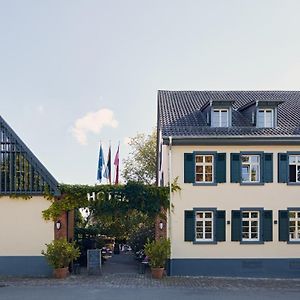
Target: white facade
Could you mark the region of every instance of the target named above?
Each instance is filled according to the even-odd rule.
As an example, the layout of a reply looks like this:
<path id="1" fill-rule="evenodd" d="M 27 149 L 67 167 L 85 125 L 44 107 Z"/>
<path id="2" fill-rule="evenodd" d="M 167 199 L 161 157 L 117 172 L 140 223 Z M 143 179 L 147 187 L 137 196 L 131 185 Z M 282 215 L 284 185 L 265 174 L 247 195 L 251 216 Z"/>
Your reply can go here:
<path id="1" fill-rule="evenodd" d="M 169 145 L 164 145 L 162 169 L 164 180 L 164 185 L 168 185 L 170 174 L 172 183 L 178 176 L 178 181 L 181 191 L 172 193 L 171 197 L 170 210 L 168 216 L 168 235 L 171 240 L 171 250 L 170 273 L 176 275 L 202 275 L 194 270 L 190 273 L 178 271 L 177 260 L 182 264 L 186 261 L 190 262 L 186 267 L 187 271 L 192 269 L 191 265 L 195 265 L 199 262 L 214 261 L 213 269 L 219 259 L 243 263 L 244 259 L 248 260 L 265 261 L 271 259 L 277 259 L 297 260 L 297 265 L 300 257 L 300 244 L 279 241 L 279 221 L 278 214 L 279 210 L 286 210 L 291 207 L 300 209 L 300 186 L 283 183 L 278 183 L 278 153 L 287 152 L 296 152 L 300 150 L 299 146 L 276 145 L 268 146 L 254 146 L 238 145 L 218 146 L 214 145 L 196 146 L 190 146 L 172 145 L 171 151 Z M 244 243 L 231 240 L 231 212 L 243 208 L 258 208 L 273 211 L 273 236 L 272 241 L 260 243 Z M 197 243 L 184 241 L 185 219 L 185 210 L 192 210 L 198 208 L 210 208 L 225 211 L 226 221 L 225 229 L 226 235 L 225 241 L 214 243 Z M 230 154 L 240 152 L 261 152 L 273 154 L 273 183 L 246 185 L 230 182 Z M 196 152 L 209 152 L 226 153 L 226 183 L 219 183 L 215 185 L 195 185 L 191 183 L 184 183 L 184 154 Z M 259 273 L 254 275 L 259 277 Z M 173 261 L 175 262 L 172 268 Z"/>

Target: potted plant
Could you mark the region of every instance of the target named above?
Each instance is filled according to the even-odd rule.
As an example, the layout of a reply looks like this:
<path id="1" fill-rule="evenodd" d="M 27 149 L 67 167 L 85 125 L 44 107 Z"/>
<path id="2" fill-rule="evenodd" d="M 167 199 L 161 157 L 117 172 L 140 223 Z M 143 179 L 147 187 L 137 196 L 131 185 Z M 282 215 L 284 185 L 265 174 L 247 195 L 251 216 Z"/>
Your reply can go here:
<path id="1" fill-rule="evenodd" d="M 66 278 L 68 274 L 68 267 L 71 261 L 72 261 L 79 257 L 80 253 L 79 248 L 75 246 L 75 242 L 70 243 L 64 238 L 55 240 L 49 244 L 46 244 L 48 250 L 40 252 L 46 257 L 48 262 L 54 269 L 54 278 Z"/>
<path id="2" fill-rule="evenodd" d="M 162 238 L 160 239 L 155 241 L 155 240 L 150 242 L 149 239 L 145 245 L 145 254 L 148 256 L 149 260 L 149 264 L 151 268 L 152 277 L 157 279 L 161 279 L 163 276 L 164 269 L 167 259 L 170 258 L 170 240 L 168 239 Z"/>

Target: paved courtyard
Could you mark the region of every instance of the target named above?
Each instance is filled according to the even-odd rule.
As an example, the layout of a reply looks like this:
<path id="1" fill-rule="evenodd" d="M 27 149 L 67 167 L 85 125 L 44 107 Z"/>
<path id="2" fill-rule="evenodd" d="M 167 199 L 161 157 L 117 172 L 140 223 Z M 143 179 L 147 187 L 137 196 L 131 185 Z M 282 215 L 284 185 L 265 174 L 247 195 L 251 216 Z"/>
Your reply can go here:
<path id="1" fill-rule="evenodd" d="M 78 275 L 72 275 L 64 280 L 58 280 L 50 278 L 0 278 L 0 300 L 20 299 L 24 300 L 39 299 L 85 299 L 89 300 L 96 299 L 141 299 L 145 300 L 160 297 L 164 299 L 299 299 L 300 289 L 300 279 L 289 280 L 279 279 L 248 279 L 226 278 L 192 277 L 166 277 L 161 280 L 152 279 L 149 272 L 143 274 L 139 274 L 138 264 L 131 255 L 127 254 L 115 255 L 103 266 L 103 276 L 88 276 L 84 270 Z"/>

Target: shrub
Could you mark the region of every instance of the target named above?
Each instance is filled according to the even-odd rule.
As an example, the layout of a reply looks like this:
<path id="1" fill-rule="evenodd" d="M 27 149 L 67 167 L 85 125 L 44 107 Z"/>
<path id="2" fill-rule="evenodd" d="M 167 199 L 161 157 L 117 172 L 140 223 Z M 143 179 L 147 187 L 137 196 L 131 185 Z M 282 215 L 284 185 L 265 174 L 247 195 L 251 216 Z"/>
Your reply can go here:
<path id="1" fill-rule="evenodd" d="M 149 259 L 149 263 L 152 268 L 164 268 L 167 259 L 170 258 L 170 240 L 168 239 L 161 238 L 160 240 L 154 241 L 148 241 L 145 245 L 145 253 L 148 257 Z"/>
<path id="2" fill-rule="evenodd" d="M 46 253 L 44 250 L 41 252 L 46 258 L 49 264 L 55 269 L 68 267 L 69 263 L 74 260 L 80 256 L 80 252 L 79 248 L 75 246 L 75 242 L 70 243 L 64 238 L 56 240 L 55 240 L 49 244 L 46 244 L 47 248 Z"/>

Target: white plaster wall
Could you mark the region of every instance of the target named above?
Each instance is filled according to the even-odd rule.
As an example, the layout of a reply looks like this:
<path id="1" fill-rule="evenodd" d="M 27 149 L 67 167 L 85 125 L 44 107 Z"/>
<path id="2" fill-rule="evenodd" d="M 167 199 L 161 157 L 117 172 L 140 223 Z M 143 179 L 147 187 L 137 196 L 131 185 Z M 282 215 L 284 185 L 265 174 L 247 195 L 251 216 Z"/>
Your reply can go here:
<path id="1" fill-rule="evenodd" d="M 50 202 L 43 197 L 35 196 L 28 200 L 11 198 L 4 196 L 6 197 L 0 197 L 0 256 L 41 256 L 42 249 L 45 249 L 45 243 L 51 242 L 54 238 L 54 226 L 52 221 L 45 222 L 42 216 L 42 211 L 46 209 L 50 206 Z"/>
<path id="2" fill-rule="evenodd" d="M 182 190 L 173 194 L 171 201 L 173 208 L 170 214 L 169 225 L 169 236 L 172 241 L 172 258 L 300 258 L 300 244 L 290 244 L 278 241 L 278 225 L 273 225 L 273 241 L 262 244 L 243 245 L 238 242 L 231 242 L 231 225 L 226 225 L 226 242 L 219 242 L 215 244 L 198 245 L 191 242 L 184 242 L 184 210 L 191 210 L 198 207 L 212 207 L 221 210 L 226 210 L 226 220 L 231 220 L 231 210 L 238 210 L 242 207 L 261 207 L 268 210 L 273 210 L 273 220 L 278 220 L 278 210 L 288 209 L 286 207 L 300 207 L 300 186 L 291 186 L 281 183 L 277 183 L 277 152 L 299 151 L 300 147 L 292 146 L 172 146 L 172 180 L 177 176 L 179 176 L 178 182 L 181 186 Z M 183 183 L 184 165 L 184 153 L 192 152 L 194 151 L 214 151 L 227 153 L 227 182 L 216 186 L 195 186 Z M 242 151 L 261 151 L 273 153 L 274 183 L 268 183 L 262 186 L 242 186 L 236 183 L 230 183 L 230 153 L 235 153 Z M 166 157 L 168 147 L 164 147 Z M 166 174 L 168 166 L 164 164 Z"/>

